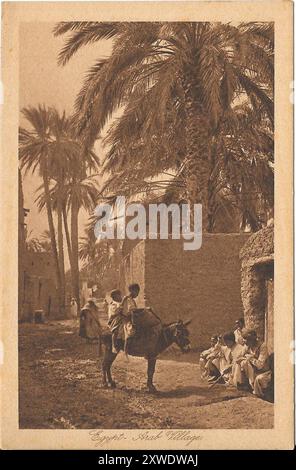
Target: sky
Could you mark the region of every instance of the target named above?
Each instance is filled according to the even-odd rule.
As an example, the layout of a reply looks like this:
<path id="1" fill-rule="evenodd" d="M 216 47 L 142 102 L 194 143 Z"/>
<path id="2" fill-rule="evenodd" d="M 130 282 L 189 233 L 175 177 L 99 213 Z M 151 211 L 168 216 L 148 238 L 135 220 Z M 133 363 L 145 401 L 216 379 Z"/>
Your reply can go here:
<path id="1" fill-rule="evenodd" d="M 98 59 L 108 56 L 111 52 L 112 42 L 105 40 L 82 48 L 70 61 L 65 67 L 57 66 L 57 56 L 65 41 L 65 37 L 54 37 L 52 33 L 54 23 L 22 23 L 20 29 L 20 81 L 19 97 L 20 113 L 20 125 L 25 127 L 26 123 L 21 113 L 23 107 L 43 104 L 56 107 L 60 111 L 72 114 L 76 96 L 80 89 L 85 74 L 90 66 Z M 37 237 L 48 228 L 46 212 L 40 214 L 34 203 L 36 196 L 35 191 L 42 182 L 37 175 L 29 175 L 23 178 L 24 206 L 30 210 L 26 220 L 30 237 Z M 80 235 L 83 235 L 84 225 L 88 216 L 81 210 L 79 223 L 80 229 Z M 102 148 L 99 144 L 95 150 L 100 154 L 104 153 Z"/>

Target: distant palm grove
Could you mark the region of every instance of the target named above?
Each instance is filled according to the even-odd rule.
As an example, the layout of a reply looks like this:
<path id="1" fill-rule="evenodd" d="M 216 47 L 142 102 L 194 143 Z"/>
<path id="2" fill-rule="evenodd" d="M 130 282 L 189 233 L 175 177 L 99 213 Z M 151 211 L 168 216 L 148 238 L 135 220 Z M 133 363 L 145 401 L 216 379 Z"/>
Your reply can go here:
<path id="1" fill-rule="evenodd" d="M 79 257 L 85 269 L 102 272 L 117 248 L 116 243 L 96 242 L 93 230 L 95 219 L 93 211 L 99 200 L 113 201 L 119 195 L 148 202 L 176 202 L 203 203 L 203 229 L 208 232 L 256 231 L 265 225 L 273 209 L 274 179 L 274 32 L 272 23 L 256 23 L 228 24 L 205 22 L 196 23 L 124 22 L 107 23 L 91 22 L 63 22 L 56 25 L 52 34 L 65 37 L 64 45 L 57 59 L 62 68 L 83 47 L 106 39 L 112 42 L 112 51 L 108 58 L 99 57 L 90 67 L 76 99 L 73 115 L 69 116 L 59 112 L 49 104 L 22 109 L 26 125 L 19 130 L 19 152 L 20 166 L 23 171 L 37 173 L 43 180 L 35 199 L 39 209 L 47 212 L 50 244 L 50 249 L 54 257 L 60 309 L 65 309 L 66 290 L 64 252 L 64 237 L 66 242 L 70 263 L 72 294 L 79 302 Z M 81 207 L 89 213 L 90 221 L 83 238 L 79 240 L 78 216 Z M 100 138 L 105 148 L 104 156 L 95 154 L 94 144 Z"/>

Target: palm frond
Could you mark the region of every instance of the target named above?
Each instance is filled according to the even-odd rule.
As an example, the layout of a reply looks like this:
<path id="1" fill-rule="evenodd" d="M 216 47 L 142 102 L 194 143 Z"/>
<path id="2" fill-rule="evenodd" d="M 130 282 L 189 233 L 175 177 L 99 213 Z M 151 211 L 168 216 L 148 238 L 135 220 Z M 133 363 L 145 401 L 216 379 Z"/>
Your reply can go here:
<path id="1" fill-rule="evenodd" d="M 58 65 L 65 65 L 80 48 L 88 44 L 104 39 L 110 39 L 117 35 L 124 27 L 124 23 L 117 22 L 113 23 L 83 22 L 79 22 L 76 24 L 72 22 L 68 24 L 62 23 L 58 24 L 54 29 L 54 34 L 57 36 L 71 31 L 71 35 L 67 39 L 64 46 L 60 52 L 58 58 Z"/>

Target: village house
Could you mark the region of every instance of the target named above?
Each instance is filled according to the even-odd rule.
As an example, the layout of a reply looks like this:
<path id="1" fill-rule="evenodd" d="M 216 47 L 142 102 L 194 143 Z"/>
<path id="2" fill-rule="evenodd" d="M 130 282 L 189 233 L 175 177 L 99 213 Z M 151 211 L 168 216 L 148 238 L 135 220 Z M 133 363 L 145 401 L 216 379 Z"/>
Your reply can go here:
<path id="1" fill-rule="evenodd" d="M 24 255 L 23 270 L 24 293 L 22 301 L 22 316 L 21 320 L 25 321 L 32 320 L 36 311 L 43 310 L 44 318 L 49 319 L 57 319 L 57 312 L 59 311 L 57 301 L 57 293 L 55 279 L 54 261 L 51 253 L 26 251 Z"/>
<path id="2" fill-rule="evenodd" d="M 245 323 L 247 328 L 256 330 L 260 338 L 266 342 L 270 353 L 274 350 L 273 340 L 274 336 L 274 310 L 273 306 L 274 302 L 274 226 L 272 221 L 268 226 L 251 235 L 241 251 L 240 256 L 242 264 L 241 293 L 244 310 Z"/>
<path id="3" fill-rule="evenodd" d="M 55 278 L 54 261 L 51 253 L 29 251 L 26 246 L 26 229 L 25 218 L 29 210 L 24 208 L 24 203 L 21 179 L 21 176 L 19 172 L 19 209 L 18 232 L 18 260 L 19 264 L 18 275 L 18 293 L 19 321 L 32 321 L 36 311 L 42 311 L 45 318 L 55 319 L 58 311 L 57 298 L 57 294 Z"/>

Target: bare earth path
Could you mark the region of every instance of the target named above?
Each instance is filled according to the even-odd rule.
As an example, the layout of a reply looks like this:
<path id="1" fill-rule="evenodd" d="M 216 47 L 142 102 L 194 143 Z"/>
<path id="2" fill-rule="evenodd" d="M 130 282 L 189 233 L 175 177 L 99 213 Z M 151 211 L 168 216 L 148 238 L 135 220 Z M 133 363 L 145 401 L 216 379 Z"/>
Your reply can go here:
<path id="1" fill-rule="evenodd" d="M 273 405 L 241 392 L 219 385 L 209 390 L 206 384 L 199 379 L 198 363 L 198 354 L 182 355 L 174 350 L 167 353 L 156 363 L 155 383 L 160 393 L 156 395 L 150 395 L 144 390 L 146 379 L 146 360 L 131 357 L 128 362 L 122 352 L 113 365 L 113 376 L 117 383 L 115 390 L 101 388 L 101 375 L 96 344 L 89 344 L 78 336 L 77 327 L 72 320 L 41 325 L 22 324 L 19 329 L 20 391 L 20 428 L 73 428 L 96 429 L 127 428 L 131 429 L 142 428 L 271 428 L 273 424 Z"/>

